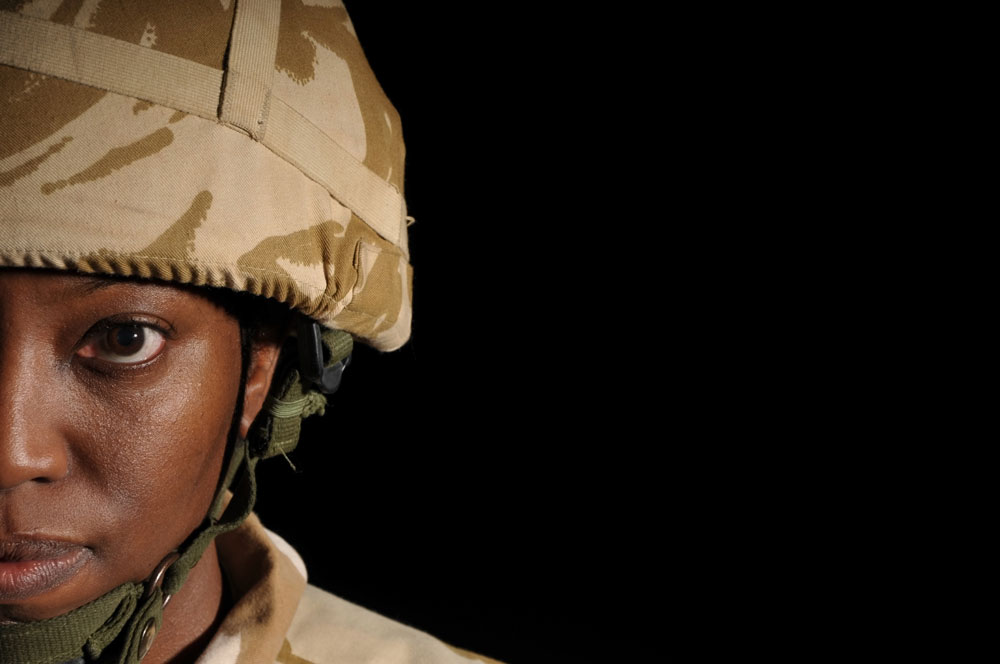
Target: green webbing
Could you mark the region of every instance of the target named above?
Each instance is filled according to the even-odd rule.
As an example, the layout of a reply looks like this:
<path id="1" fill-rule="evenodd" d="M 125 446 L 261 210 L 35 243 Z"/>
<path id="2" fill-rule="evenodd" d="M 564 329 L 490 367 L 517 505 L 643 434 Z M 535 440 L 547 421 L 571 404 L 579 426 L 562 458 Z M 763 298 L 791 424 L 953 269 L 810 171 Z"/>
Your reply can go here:
<path id="1" fill-rule="evenodd" d="M 126 583 L 93 601 L 66 614 L 42 621 L 0 625 L 0 661 L 4 664 L 21 664 L 29 662 L 33 664 L 59 663 L 103 650 L 114 638 L 132 613 L 143 591 L 143 585 L 139 583 Z"/>
<path id="2" fill-rule="evenodd" d="M 246 441 L 242 439 L 237 447 L 240 455 L 245 459 L 233 490 L 233 495 L 221 518 L 200 533 L 196 537 L 181 554 L 181 556 L 169 569 L 164 580 L 163 587 L 166 594 L 173 595 L 178 591 L 186 578 L 188 573 L 197 563 L 206 548 L 217 536 L 235 529 L 248 517 L 256 500 L 256 487 L 255 470 L 258 459 L 246 454 Z"/>
<path id="3" fill-rule="evenodd" d="M 222 482 L 214 498 L 208 513 L 208 518 L 211 523 L 218 521 L 225 505 L 225 500 L 227 493 L 226 489 L 232 486 L 237 474 L 242 466 L 245 457 L 247 453 L 247 445 L 242 443 L 237 444 L 229 457 L 226 469 L 223 475 Z"/>
<path id="4" fill-rule="evenodd" d="M 308 391 L 303 398 L 292 401 L 285 401 L 278 399 L 270 399 L 266 407 L 268 413 L 277 418 L 286 418 L 298 416 L 302 418 L 318 413 L 322 415 L 325 411 L 326 399 L 321 393 L 314 391 Z"/>
<path id="5" fill-rule="evenodd" d="M 302 419 L 313 414 L 325 412 L 326 396 L 317 391 L 305 389 L 298 371 L 290 366 L 282 377 L 275 379 L 280 387 L 274 393 L 278 396 L 269 398 L 264 407 L 265 417 L 261 419 L 253 435 L 256 445 L 251 444 L 254 453 L 267 458 L 291 452 L 298 443 Z M 353 350 L 353 340 L 349 334 L 338 330 L 323 330 L 322 341 L 328 352 L 324 365 L 330 367 L 348 357 Z"/>
<path id="6" fill-rule="evenodd" d="M 350 334 L 339 330 L 324 329 L 321 336 L 323 343 L 329 351 L 330 357 L 326 362 L 326 366 L 330 366 L 350 355 L 353 348 L 353 339 Z"/>
<path id="7" fill-rule="evenodd" d="M 255 467 L 258 460 L 247 455 L 247 440 L 239 439 L 233 453 L 238 475 L 232 498 L 221 519 L 214 520 L 183 548 L 178 559 L 166 572 L 162 586 L 144 598 L 145 583 L 125 583 L 90 603 L 67 614 L 43 621 L 0 625 L 0 664 L 58 664 L 83 656 L 87 661 L 114 664 L 136 664 L 139 660 L 139 648 L 143 631 L 149 621 L 154 620 L 158 632 L 162 626 L 163 598 L 179 590 L 191 570 L 215 537 L 238 527 L 250 513 L 256 497 Z"/>

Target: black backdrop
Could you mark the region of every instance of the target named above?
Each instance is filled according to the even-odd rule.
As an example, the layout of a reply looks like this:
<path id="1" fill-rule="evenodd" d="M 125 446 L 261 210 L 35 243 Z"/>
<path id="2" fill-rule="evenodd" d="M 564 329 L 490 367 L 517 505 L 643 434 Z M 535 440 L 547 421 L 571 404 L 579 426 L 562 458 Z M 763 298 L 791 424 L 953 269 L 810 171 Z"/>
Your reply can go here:
<path id="1" fill-rule="evenodd" d="M 517 415 L 517 393 L 508 393 L 519 361 L 504 350 L 502 330 L 509 330 L 517 278 L 495 271 L 503 226 L 492 226 L 508 214 L 490 179 L 502 160 L 488 157 L 497 137 L 490 134 L 492 114 L 479 111 L 485 89 L 470 62 L 483 55 L 475 30 L 455 33 L 456 13 L 427 7 L 427 3 L 353 2 L 347 6 L 373 69 L 402 118 L 407 149 L 406 194 L 410 213 L 418 220 L 410 230 L 415 302 L 412 340 L 402 349 L 389 355 L 358 347 L 339 394 L 332 398 L 326 416 L 306 421 L 302 447 L 291 455 L 297 474 L 280 458 L 261 465 L 258 512 L 266 525 L 288 539 L 302 554 L 314 584 L 371 609 L 434 634 L 449 643 L 510 662 L 535 661 L 551 639 L 551 611 L 523 593 L 526 560 L 531 554 L 531 531 L 538 523 L 525 521 L 518 494 L 524 488 L 523 455 L 533 446 L 510 423 Z"/>
<path id="2" fill-rule="evenodd" d="M 406 198 L 416 223 L 410 230 L 414 283 L 413 335 L 406 347 L 388 355 L 360 347 L 325 417 L 306 422 L 302 446 L 291 456 L 298 473 L 278 458 L 261 465 L 259 512 L 265 524 L 289 540 L 305 558 L 311 582 L 345 598 L 433 634 L 451 644 L 508 662 L 613 661 L 635 624 L 631 590 L 645 583 L 634 555 L 621 548 L 637 524 L 629 519 L 619 468 L 606 451 L 609 422 L 604 406 L 591 397 L 604 341 L 590 331 L 596 311 L 578 295 L 593 290 L 585 277 L 588 260 L 554 230 L 570 220 L 566 187 L 552 158 L 573 127 L 562 124 L 571 108 L 551 99 L 563 80 L 561 67 L 538 59 L 536 46 L 550 37 L 530 30 L 530 18 L 501 14 L 495 3 L 403 3 L 354 0 L 346 4 L 372 67 L 402 118 L 407 149 Z"/>

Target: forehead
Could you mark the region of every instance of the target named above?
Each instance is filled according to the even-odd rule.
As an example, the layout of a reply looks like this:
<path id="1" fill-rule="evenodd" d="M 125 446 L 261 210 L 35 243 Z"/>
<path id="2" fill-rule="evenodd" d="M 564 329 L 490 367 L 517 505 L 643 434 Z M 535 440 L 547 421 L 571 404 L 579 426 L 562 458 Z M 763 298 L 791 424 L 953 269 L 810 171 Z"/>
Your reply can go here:
<path id="1" fill-rule="evenodd" d="M 63 298 L 89 295 L 109 288 L 134 285 L 125 280 L 48 270 L 0 268 L 0 292 L 10 293 L 21 291 L 54 298 Z"/>
<path id="2" fill-rule="evenodd" d="M 127 307 L 140 305 L 172 308 L 180 310 L 195 309 L 213 309 L 228 316 L 211 298 L 194 288 L 147 280 L 88 275 L 43 269 L 0 268 L 0 315 L 6 310 L 9 314 L 18 308 L 61 311 L 70 314 L 76 310 L 76 305 L 102 305 Z"/>

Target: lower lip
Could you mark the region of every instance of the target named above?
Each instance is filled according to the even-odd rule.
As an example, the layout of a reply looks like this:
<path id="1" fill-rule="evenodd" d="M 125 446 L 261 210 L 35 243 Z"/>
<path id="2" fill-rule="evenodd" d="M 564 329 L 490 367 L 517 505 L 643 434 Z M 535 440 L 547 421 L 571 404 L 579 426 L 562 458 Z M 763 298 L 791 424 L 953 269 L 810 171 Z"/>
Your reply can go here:
<path id="1" fill-rule="evenodd" d="M 86 563 L 90 559 L 89 551 L 84 548 L 75 548 L 60 556 L 39 560 L 11 561 L 0 561 L 0 601 L 25 599 L 48 591 L 70 580 Z"/>

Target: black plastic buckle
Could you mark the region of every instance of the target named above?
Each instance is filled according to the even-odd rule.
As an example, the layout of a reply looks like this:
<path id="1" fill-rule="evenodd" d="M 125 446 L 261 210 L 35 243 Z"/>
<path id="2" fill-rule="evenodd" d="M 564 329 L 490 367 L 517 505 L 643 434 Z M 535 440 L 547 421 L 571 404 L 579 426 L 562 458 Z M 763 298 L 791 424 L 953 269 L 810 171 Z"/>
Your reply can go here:
<path id="1" fill-rule="evenodd" d="M 321 335 L 320 326 L 315 322 L 306 320 L 299 323 L 298 330 L 298 341 L 300 372 L 304 378 L 326 394 L 334 394 L 339 388 L 344 370 L 350 364 L 351 356 L 349 355 L 331 366 L 325 366 L 324 351 Z"/>

